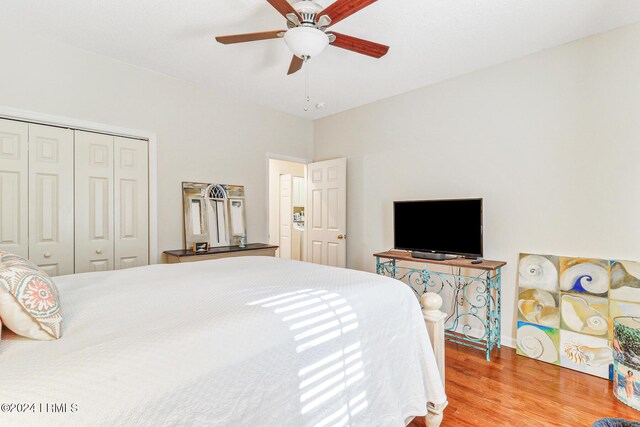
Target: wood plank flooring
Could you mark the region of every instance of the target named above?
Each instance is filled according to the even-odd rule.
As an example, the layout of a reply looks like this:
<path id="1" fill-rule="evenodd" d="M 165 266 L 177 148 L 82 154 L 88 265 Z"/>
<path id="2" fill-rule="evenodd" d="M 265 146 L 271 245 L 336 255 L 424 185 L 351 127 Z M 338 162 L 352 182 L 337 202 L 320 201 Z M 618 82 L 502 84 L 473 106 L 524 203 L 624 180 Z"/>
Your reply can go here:
<path id="1" fill-rule="evenodd" d="M 604 417 L 618 417 L 640 422 L 640 412 L 621 403 L 612 395 L 612 382 L 603 379 L 516 355 L 515 350 L 507 347 L 493 352 L 491 363 L 487 362 L 482 352 L 447 342 L 446 353 L 446 390 L 450 403 L 445 412 L 442 427 L 485 426 L 519 426 L 523 427 L 552 426 L 590 427 L 595 420 Z M 409 427 L 425 427 L 424 418 L 415 418 Z"/>

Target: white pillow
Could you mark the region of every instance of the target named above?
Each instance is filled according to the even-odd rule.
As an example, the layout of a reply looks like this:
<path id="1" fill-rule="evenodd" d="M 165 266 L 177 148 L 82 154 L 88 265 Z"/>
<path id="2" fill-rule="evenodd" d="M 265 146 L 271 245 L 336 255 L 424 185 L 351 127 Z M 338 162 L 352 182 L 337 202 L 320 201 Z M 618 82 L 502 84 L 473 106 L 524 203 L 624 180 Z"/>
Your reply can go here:
<path id="1" fill-rule="evenodd" d="M 6 327 L 19 335 L 39 340 L 51 340 L 59 338 L 61 334 L 62 315 L 60 311 L 59 293 L 49 276 L 32 263 L 24 258 L 6 253 L 0 253 L 0 318 Z"/>

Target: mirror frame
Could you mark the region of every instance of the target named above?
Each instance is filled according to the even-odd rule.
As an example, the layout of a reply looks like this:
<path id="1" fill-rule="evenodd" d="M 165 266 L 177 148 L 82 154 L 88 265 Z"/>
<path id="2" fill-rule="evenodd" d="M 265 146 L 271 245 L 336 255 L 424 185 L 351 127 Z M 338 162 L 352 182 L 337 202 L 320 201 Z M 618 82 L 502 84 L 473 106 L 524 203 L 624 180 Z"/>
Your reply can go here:
<path id="1" fill-rule="evenodd" d="M 246 234 L 246 210 L 244 185 L 237 185 L 217 184 L 194 182 L 182 182 L 183 216 L 183 241 L 185 249 L 190 250 L 194 243 L 208 242 L 209 247 L 234 246 L 238 245 L 241 237 Z M 212 227 L 218 227 L 219 220 L 217 218 L 218 213 L 213 211 L 212 201 L 218 201 L 224 200 L 224 221 L 226 241 L 212 244 L 211 239 Z M 195 201 L 200 201 L 199 225 L 202 232 L 198 234 L 194 233 L 194 207 Z M 233 214 L 232 205 L 238 201 L 241 205 L 240 216 Z M 224 191 L 224 198 L 215 198 L 209 197 L 214 190 L 219 191 Z M 234 233 L 237 220 L 241 221 L 240 228 L 245 232 L 239 233 Z M 209 221 L 211 216 L 216 216 L 216 221 Z"/>

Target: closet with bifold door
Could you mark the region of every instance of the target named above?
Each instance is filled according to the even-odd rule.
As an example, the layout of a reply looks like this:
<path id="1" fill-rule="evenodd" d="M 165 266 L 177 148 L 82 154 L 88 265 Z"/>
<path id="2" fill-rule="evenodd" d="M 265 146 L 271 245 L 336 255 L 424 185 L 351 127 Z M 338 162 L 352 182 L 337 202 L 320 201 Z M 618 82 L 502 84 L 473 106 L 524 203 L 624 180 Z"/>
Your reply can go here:
<path id="1" fill-rule="evenodd" d="M 81 131 L 75 131 L 75 212 L 76 220 L 75 243 L 75 272 L 101 271 L 139 266 L 148 264 L 148 186 L 147 182 L 148 170 L 148 153 L 146 141 Z"/>
<path id="2" fill-rule="evenodd" d="M 143 140 L 4 119 L 0 119 L 0 249 L 27 257 L 51 276 L 85 272 L 110 270 L 145 265 L 149 263 L 148 196 L 148 142 Z"/>
<path id="3" fill-rule="evenodd" d="M 74 134 L 72 130 L 48 126 L 28 124 L 28 161 L 24 161 L 28 171 L 28 212 L 20 213 L 23 218 L 28 217 L 28 258 L 51 276 L 74 273 L 74 254 L 72 249 L 74 242 L 74 212 L 73 189 L 74 163 L 73 151 L 74 145 Z"/>

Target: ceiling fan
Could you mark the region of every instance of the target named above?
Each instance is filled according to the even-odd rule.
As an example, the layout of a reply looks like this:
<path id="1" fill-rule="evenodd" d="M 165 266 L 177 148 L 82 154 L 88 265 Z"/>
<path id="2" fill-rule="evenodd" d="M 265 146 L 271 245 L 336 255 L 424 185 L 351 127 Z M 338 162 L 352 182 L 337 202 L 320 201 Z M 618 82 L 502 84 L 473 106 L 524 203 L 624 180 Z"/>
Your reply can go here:
<path id="1" fill-rule="evenodd" d="M 292 60 L 287 74 L 292 74 L 301 69 L 305 61 L 320 54 L 328 44 L 376 58 L 380 58 L 388 52 L 388 46 L 327 30 L 330 26 L 344 19 L 376 1 L 377 0 L 337 0 L 329 6 L 324 8 L 313 0 L 300 0 L 292 5 L 286 0 L 267 0 L 279 13 L 287 19 L 287 30 L 278 30 L 216 37 L 217 41 L 223 44 L 230 44 L 278 38 L 283 38 L 293 54 Z"/>

